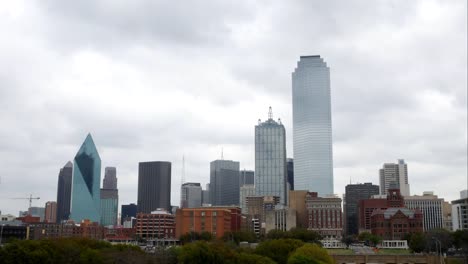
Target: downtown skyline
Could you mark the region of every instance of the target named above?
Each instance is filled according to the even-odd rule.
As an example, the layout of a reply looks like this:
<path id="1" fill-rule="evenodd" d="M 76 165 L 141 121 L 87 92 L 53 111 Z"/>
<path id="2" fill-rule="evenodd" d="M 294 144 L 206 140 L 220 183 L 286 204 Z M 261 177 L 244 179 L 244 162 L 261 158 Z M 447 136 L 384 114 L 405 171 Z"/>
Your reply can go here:
<path id="1" fill-rule="evenodd" d="M 19 7 L 14 4 L 6 11 L 6 25 L 13 29 L 0 54 L 4 59 L 0 92 L 0 117 L 4 125 L 0 129 L 1 162 L 0 171 L 0 211 L 15 214 L 27 208 L 27 202 L 8 198 L 35 196 L 42 197 L 32 205 L 41 207 L 48 201 L 56 201 L 58 171 L 68 160 L 72 160 L 85 135 L 89 132 L 93 135 L 104 167 L 116 167 L 119 173 L 119 204 L 137 203 L 138 162 L 150 160 L 172 161 L 171 205 L 179 205 L 183 155 L 185 158 L 185 182 L 200 182 L 202 186 L 209 182 L 209 162 L 222 158 L 240 162 L 240 169 L 254 170 L 254 126 L 259 118 L 264 118 L 267 107 L 272 105 L 276 116 L 280 116 L 286 130 L 287 158 L 293 158 L 292 137 L 291 74 L 300 55 L 320 54 L 326 61 L 331 71 L 334 180 L 335 193 L 341 195 L 349 182 L 369 182 L 379 184 L 379 170 L 384 163 L 404 159 L 408 164 L 411 193 L 420 194 L 424 191 L 432 191 L 449 201 L 457 199 L 459 191 L 467 188 L 466 119 L 466 2 L 456 1 L 451 3 L 423 2 L 406 3 L 402 1 L 394 5 L 366 6 L 359 21 L 352 17 L 341 17 L 334 22 L 343 29 L 328 27 L 322 30 L 320 25 L 333 25 L 332 17 L 307 18 L 305 10 L 319 14 L 323 8 L 343 15 L 349 4 L 339 6 L 336 2 L 303 6 L 275 4 L 265 12 L 244 10 L 245 2 L 236 7 L 217 4 L 209 6 L 224 15 L 204 19 L 201 10 L 189 15 L 182 10 L 175 11 L 181 24 L 173 25 L 179 35 L 165 33 L 162 24 L 137 19 L 137 24 L 132 24 L 133 10 L 110 10 L 108 16 L 100 17 L 101 8 L 88 4 L 83 5 L 84 10 L 95 16 L 96 29 L 85 34 L 82 27 L 74 28 L 79 41 L 70 41 L 64 27 L 74 27 L 81 16 L 64 17 L 70 10 L 59 4 L 51 8 L 50 17 L 62 20 L 45 33 L 50 21 L 42 6 Z M 128 31 L 120 31 L 118 44 L 109 40 L 117 36 L 113 24 L 118 14 L 129 23 Z M 305 28 L 282 14 L 282 9 L 295 14 L 311 26 Z M 211 31 L 203 32 L 197 28 L 215 24 Z M 277 21 L 265 28 L 262 23 L 273 20 Z M 29 23 L 37 22 L 31 29 L 26 24 L 26 17 Z M 460 184 L 443 184 L 447 179 Z M 389 36 L 391 40 L 382 42 L 382 38 Z M 319 39 L 306 35 L 321 35 Z M 40 44 L 32 46 L 23 42 Z"/>

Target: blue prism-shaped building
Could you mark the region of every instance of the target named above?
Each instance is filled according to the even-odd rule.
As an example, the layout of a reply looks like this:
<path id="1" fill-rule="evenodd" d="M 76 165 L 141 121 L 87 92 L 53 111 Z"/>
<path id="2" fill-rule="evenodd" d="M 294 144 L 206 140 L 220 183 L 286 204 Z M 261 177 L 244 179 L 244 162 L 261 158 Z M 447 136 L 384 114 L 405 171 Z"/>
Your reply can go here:
<path id="1" fill-rule="evenodd" d="M 88 134 L 85 140 L 74 159 L 73 177 L 71 201 L 71 212 L 70 219 L 71 219 L 78 223 L 85 219 L 88 219 L 94 222 L 100 222 L 100 183 L 101 161 L 93 140 L 91 134 Z"/>

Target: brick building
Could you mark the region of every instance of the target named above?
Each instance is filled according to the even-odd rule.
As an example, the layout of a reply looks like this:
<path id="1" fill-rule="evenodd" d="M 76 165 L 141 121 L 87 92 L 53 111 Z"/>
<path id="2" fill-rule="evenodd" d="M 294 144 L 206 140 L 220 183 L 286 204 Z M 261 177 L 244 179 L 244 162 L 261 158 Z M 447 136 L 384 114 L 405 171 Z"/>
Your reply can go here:
<path id="1" fill-rule="evenodd" d="M 241 209 L 238 207 L 202 207 L 198 208 L 181 208 L 176 211 L 176 239 L 181 236 L 190 232 L 198 232 L 196 233 L 208 232 L 217 238 L 221 238 L 226 232 L 239 231 L 241 224 Z"/>
<path id="2" fill-rule="evenodd" d="M 138 213 L 137 216 L 136 231 L 136 235 L 142 238 L 147 239 L 164 239 L 175 238 L 175 230 L 176 226 L 175 221 L 175 216 L 166 211 L 167 210 L 160 209 L 153 211 L 149 214 L 143 213 Z"/>
<path id="3" fill-rule="evenodd" d="M 359 215 L 359 233 L 364 232 L 370 232 L 371 230 L 371 216 L 374 211 L 378 209 L 383 210 L 387 209 L 387 201 L 386 199 L 378 198 L 374 198 L 372 199 L 368 199 L 360 200 L 359 203 L 358 207 Z"/>
<path id="4" fill-rule="evenodd" d="M 341 205 L 342 199 L 337 197 L 318 197 L 317 192 L 310 192 L 306 194 L 306 205 L 308 216 L 308 229 L 318 232 L 322 237 L 327 238 L 339 239 L 342 237 L 343 229 L 343 221 L 342 210 Z"/>

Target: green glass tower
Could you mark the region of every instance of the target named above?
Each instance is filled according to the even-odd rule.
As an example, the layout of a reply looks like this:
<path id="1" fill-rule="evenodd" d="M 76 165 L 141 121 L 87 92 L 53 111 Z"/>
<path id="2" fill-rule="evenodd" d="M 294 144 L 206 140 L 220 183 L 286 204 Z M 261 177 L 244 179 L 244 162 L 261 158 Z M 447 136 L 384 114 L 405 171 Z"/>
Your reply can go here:
<path id="1" fill-rule="evenodd" d="M 78 223 L 85 219 L 88 219 L 94 222 L 100 222 L 100 207 L 101 203 L 100 192 L 100 183 L 101 161 L 93 140 L 91 134 L 88 134 L 85 140 L 74 159 L 73 178 L 72 184 L 71 207 L 71 212 L 70 219 L 71 219 Z"/>

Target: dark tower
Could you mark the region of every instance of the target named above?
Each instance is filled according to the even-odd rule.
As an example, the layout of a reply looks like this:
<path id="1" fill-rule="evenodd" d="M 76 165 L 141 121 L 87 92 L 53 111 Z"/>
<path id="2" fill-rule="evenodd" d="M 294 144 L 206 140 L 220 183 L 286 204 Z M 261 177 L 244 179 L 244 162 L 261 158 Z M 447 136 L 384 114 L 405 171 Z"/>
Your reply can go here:
<path id="1" fill-rule="evenodd" d="M 62 169 L 61 167 L 58 177 L 57 196 L 57 211 L 56 217 L 57 224 L 64 220 L 68 220 L 70 213 L 71 192 L 72 182 L 72 177 L 73 165 L 69 160 Z"/>
<path id="2" fill-rule="evenodd" d="M 359 201 L 362 200 L 369 199 L 373 195 L 379 195 L 379 186 L 371 183 L 365 183 L 363 184 L 350 184 L 345 187 L 345 199 L 344 203 L 345 223 L 346 234 L 349 235 L 358 234 L 359 228 L 359 207 L 358 209 Z"/>
<path id="3" fill-rule="evenodd" d="M 162 208 L 168 211 L 172 210 L 170 201 L 171 193 L 171 162 L 155 161 L 152 162 L 139 162 L 138 189 L 138 198 L 137 200 L 138 212 L 146 213 L 150 213 L 158 208 Z"/>

